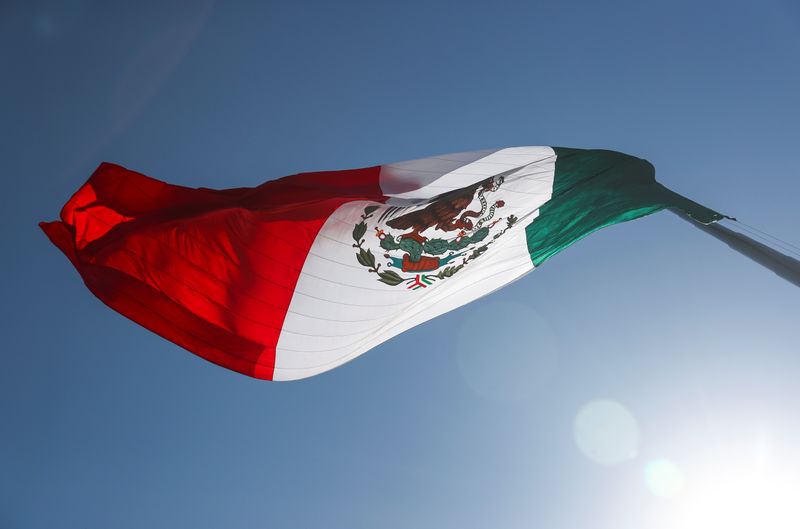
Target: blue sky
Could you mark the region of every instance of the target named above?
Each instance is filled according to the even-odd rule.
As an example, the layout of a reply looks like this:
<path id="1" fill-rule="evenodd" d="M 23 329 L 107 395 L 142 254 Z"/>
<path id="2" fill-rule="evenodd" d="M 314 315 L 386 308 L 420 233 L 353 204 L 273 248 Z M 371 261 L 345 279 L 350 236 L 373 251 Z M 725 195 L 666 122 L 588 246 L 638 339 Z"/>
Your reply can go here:
<path id="1" fill-rule="evenodd" d="M 710 478 L 740 474 L 753 464 L 800 474 L 798 290 L 665 212 L 602 231 L 575 245 L 510 287 L 395 338 L 340 369 L 299 383 L 275 384 L 253 380 L 206 363 L 125 320 L 89 295 L 71 266 L 38 230 L 104 159 L 174 183 L 210 187 L 246 186 L 299 171 L 358 167 L 443 153 L 513 145 L 551 145 L 616 149 L 651 160 L 662 183 L 700 202 L 798 244 L 800 173 L 796 164 L 800 110 L 800 6 L 789 0 L 573 2 L 7 2 L 0 9 L 2 233 L 2 347 L 0 375 L 0 527 L 16 528 L 469 528 L 618 529 L 680 527 L 692 498 Z M 620 463 L 587 457 L 578 417 L 599 400 L 626 410 L 609 417 L 610 439 L 594 440 L 596 449 L 634 448 Z M 665 496 L 645 478 L 654 461 L 667 461 L 680 476 L 683 491 Z M 475 375 L 492 358 L 492 376 Z M 469 336 L 480 326 L 495 336 Z"/>

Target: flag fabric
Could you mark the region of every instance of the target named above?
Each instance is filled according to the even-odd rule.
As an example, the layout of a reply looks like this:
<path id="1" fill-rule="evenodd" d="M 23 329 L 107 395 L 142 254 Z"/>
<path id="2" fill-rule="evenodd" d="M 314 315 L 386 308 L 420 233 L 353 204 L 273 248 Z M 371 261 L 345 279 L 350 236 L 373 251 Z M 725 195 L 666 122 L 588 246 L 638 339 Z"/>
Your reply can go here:
<path id="1" fill-rule="evenodd" d="M 597 229 L 672 207 L 705 224 L 721 219 L 720 215 L 669 190 L 655 182 L 653 166 L 645 160 L 613 151 L 539 147 L 517 147 L 452 154 L 353 170 L 302 173 L 267 182 L 257 187 L 217 190 L 171 185 L 105 162 L 63 207 L 60 220 L 40 225 L 52 242 L 66 254 L 88 287 L 105 304 L 144 327 L 210 361 L 249 376 L 274 380 L 301 379 L 332 369 L 412 327 L 483 296 L 523 276 L 566 247 Z"/>

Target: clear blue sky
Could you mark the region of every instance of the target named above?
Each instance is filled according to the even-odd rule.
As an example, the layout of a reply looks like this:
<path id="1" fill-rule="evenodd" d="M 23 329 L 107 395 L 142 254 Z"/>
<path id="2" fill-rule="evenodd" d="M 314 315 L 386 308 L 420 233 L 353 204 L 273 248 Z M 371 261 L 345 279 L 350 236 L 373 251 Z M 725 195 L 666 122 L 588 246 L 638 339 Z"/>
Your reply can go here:
<path id="1" fill-rule="evenodd" d="M 792 0 L 737 1 L 299 2 L 132 2 L 31 0 L 0 5 L 0 176 L 2 180 L 2 345 L 0 357 L 0 528 L 96 528 L 447 528 L 654 529 L 680 509 L 681 497 L 655 496 L 645 479 L 648 462 L 666 458 L 679 469 L 689 491 L 710 460 L 731 468 L 757 453 L 796 473 L 800 442 L 800 291 L 665 212 L 603 231 L 573 246 L 509 288 L 401 335 L 342 368 L 304 382 L 277 384 L 258 381 L 213 366 L 134 325 L 93 299 L 67 261 L 39 232 L 36 222 L 54 219 L 63 203 L 101 161 L 112 161 L 177 184 L 216 187 L 246 186 L 299 171 L 356 167 L 458 151 L 514 145 L 550 145 L 607 148 L 642 156 L 655 164 L 659 180 L 680 193 L 798 244 L 800 173 L 797 163 L 800 113 L 800 7 Z M 618 464 L 600 464 L 585 456 L 574 437 L 575 414 L 596 399 L 610 399 L 625 407 L 636 422 L 635 455 Z M 489 377 L 475 377 L 489 354 L 494 367 Z M 472 336 L 476 327 L 491 329 L 492 336 Z"/>

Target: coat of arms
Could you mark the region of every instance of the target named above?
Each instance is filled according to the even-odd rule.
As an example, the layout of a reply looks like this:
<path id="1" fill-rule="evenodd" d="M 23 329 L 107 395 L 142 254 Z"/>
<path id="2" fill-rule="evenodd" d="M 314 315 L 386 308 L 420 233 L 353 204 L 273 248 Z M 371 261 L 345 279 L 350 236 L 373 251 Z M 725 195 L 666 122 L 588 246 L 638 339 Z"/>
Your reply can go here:
<path id="1" fill-rule="evenodd" d="M 452 276 L 483 254 L 488 247 L 516 223 L 517 219 L 513 214 L 503 219 L 497 212 L 506 205 L 502 199 L 494 200 L 490 205 L 487 196 L 497 192 L 503 184 L 504 176 L 493 176 L 467 187 L 449 191 L 433 199 L 424 206 L 408 207 L 390 207 L 383 211 L 370 230 L 368 224 L 380 206 L 366 206 L 352 233 L 358 263 L 377 275 L 377 280 L 391 286 L 405 285 L 409 289 L 421 289 Z M 379 241 L 377 252 L 386 260 L 379 262 L 365 238 L 368 231 Z M 491 230 L 504 219 L 506 224 L 500 229 Z M 469 209 L 477 199 L 474 209 Z"/>

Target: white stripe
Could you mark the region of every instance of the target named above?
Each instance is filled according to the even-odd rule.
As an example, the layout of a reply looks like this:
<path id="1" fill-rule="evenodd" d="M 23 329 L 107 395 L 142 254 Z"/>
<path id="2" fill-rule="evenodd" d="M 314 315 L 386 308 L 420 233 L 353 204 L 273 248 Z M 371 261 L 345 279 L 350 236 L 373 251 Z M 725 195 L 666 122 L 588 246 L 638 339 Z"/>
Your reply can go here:
<path id="1" fill-rule="evenodd" d="M 453 154 L 382 165 L 380 173 L 380 186 L 385 196 L 396 196 L 408 191 L 421 188 L 433 182 L 442 176 L 498 151 L 494 149 Z"/>
<path id="2" fill-rule="evenodd" d="M 517 148 L 450 155 L 402 164 L 391 164 L 393 168 L 410 166 L 419 171 L 440 166 L 442 160 L 455 160 L 459 165 L 448 172 L 424 179 L 399 179 L 403 173 L 393 169 L 394 183 L 407 190 L 394 194 L 391 206 L 361 201 L 344 204 L 329 217 L 314 242 L 297 283 L 277 346 L 274 380 L 288 380 L 308 377 L 331 369 L 348 361 L 405 330 L 492 292 L 534 269 L 528 253 L 524 229 L 538 213 L 538 208 L 551 197 L 556 154 L 548 147 Z M 435 281 L 425 288 L 410 290 L 404 285 L 390 286 L 378 281 L 378 276 L 357 262 L 352 233 L 367 205 L 380 206 L 367 221 L 368 229 L 363 247 L 369 248 L 383 272 L 389 264 L 375 232 L 377 220 L 392 206 L 415 206 L 410 210 L 421 210 L 430 201 L 419 202 L 445 192 L 469 186 L 517 167 L 496 191 L 485 191 L 486 198 L 491 204 L 503 199 L 505 206 L 496 208 L 494 220 L 502 219 L 490 229 L 489 236 L 452 261 L 455 265 L 476 248 L 492 241 L 485 253 L 470 261 L 453 276 Z M 422 232 L 429 238 L 454 238 L 455 232 L 439 232 L 432 229 Z M 512 214 L 521 220 L 494 241 Z M 402 277 L 412 277 L 417 274 L 392 267 Z M 477 211 L 481 207 L 476 197 L 467 209 Z M 389 252 L 396 258 L 404 252 L 398 251 Z M 411 190 L 412 180 L 420 186 Z M 404 230 L 393 230 L 395 236 Z M 437 274 L 443 267 L 429 274 Z"/>
<path id="3" fill-rule="evenodd" d="M 519 167 L 543 162 L 554 157 L 554 151 L 549 147 L 517 147 L 491 151 L 477 151 L 469 153 L 461 153 L 394 164 L 381 167 L 380 184 L 385 194 L 396 199 L 427 199 L 449 190 L 468 186 L 485 178 Z M 442 160 L 454 160 L 446 163 Z M 463 162 L 470 159 L 469 163 Z"/>

